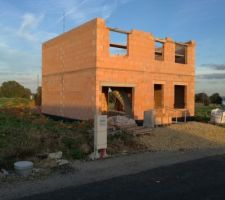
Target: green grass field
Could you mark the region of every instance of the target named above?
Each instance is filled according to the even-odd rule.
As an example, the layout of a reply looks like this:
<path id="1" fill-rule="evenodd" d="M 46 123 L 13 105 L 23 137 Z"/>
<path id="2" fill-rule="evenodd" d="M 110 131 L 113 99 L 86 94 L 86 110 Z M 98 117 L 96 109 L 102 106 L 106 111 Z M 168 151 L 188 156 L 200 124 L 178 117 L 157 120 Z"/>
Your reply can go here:
<path id="1" fill-rule="evenodd" d="M 34 157 L 38 154 L 59 151 L 63 151 L 63 153 L 66 158 L 81 159 L 92 150 L 93 136 L 89 131 L 92 127 L 90 122 L 73 122 L 67 123 L 50 119 L 39 113 L 28 109 L 0 109 L 0 167 L 1 165 L 1 160 L 4 163 L 17 160 L 18 159 L 24 159 L 28 157 Z M 83 149 L 83 144 L 90 146 L 90 149 Z"/>
<path id="2" fill-rule="evenodd" d="M 211 104 L 207 106 L 198 103 L 198 104 L 195 105 L 195 120 L 198 121 L 208 122 L 210 120 L 211 110 L 217 108 L 222 108 L 221 105 Z"/>
<path id="3" fill-rule="evenodd" d="M 30 99 L 20 98 L 0 98 L 0 108 L 26 108 L 30 107 L 30 106 L 32 102 Z"/>
<path id="4" fill-rule="evenodd" d="M 63 151 L 63 157 L 69 159 L 85 159 L 93 150 L 94 141 L 93 122 L 91 121 L 84 121 L 80 122 L 78 121 L 70 122 L 56 121 L 45 116 L 35 110 L 18 108 L 0 108 L 0 168 L 2 166 L 6 168 L 13 167 L 12 163 L 18 160 L 24 159 L 35 160 L 38 154 L 42 154 L 59 151 Z M 126 134 L 122 132 L 121 134 L 108 137 L 108 153 L 115 154 L 125 149 L 123 148 L 135 148 L 136 144 L 133 139 L 134 137 Z"/>

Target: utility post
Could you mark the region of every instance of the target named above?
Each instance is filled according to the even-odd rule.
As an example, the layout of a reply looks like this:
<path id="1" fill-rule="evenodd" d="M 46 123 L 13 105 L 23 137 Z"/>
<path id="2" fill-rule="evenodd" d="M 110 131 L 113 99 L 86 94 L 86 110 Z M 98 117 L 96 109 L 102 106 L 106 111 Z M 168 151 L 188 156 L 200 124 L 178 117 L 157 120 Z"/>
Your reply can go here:
<path id="1" fill-rule="evenodd" d="M 104 158 L 108 155 L 106 153 L 107 145 L 107 115 L 100 115 L 96 114 L 95 116 L 94 125 L 94 159 L 103 158 Z"/>

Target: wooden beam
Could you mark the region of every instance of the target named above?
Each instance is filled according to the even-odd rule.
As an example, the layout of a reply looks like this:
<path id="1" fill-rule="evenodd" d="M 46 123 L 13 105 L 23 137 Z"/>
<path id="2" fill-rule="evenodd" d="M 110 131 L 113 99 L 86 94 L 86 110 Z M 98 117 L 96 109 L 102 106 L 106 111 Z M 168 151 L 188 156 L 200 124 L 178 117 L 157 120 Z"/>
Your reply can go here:
<path id="1" fill-rule="evenodd" d="M 113 28 L 109 27 L 107 28 L 111 31 L 120 33 L 125 34 L 130 34 L 131 32 L 123 30 L 117 28 Z"/>
<path id="2" fill-rule="evenodd" d="M 185 57 L 185 55 L 181 54 L 175 54 L 176 57 Z"/>
<path id="3" fill-rule="evenodd" d="M 164 54 L 163 53 L 162 51 L 155 51 L 155 54 L 160 55 Z"/>
<path id="4" fill-rule="evenodd" d="M 156 38 L 155 37 L 155 42 L 165 43 L 166 41 L 166 39 Z M 175 41 L 174 43 L 179 45 L 188 46 L 188 43 L 184 42 L 186 43 L 181 42 L 177 42 Z"/>
<path id="5" fill-rule="evenodd" d="M 127 46 L 122 44 L 110 43 L 110 47 L 120 48 L 123 49 L 127 49 Z"/>
<path id="6" fill-rule="evenodd" d="M 155 38 L 155 42 L 165 43 L 167 41 L 165 39 Z"/>
<path id="7" fill-rule="evenodd" d="M 180 45 L 185 46 L 189 46 L 187 45 L 189 44 L 180 42 L 176 42 L 174 43 Z"/>

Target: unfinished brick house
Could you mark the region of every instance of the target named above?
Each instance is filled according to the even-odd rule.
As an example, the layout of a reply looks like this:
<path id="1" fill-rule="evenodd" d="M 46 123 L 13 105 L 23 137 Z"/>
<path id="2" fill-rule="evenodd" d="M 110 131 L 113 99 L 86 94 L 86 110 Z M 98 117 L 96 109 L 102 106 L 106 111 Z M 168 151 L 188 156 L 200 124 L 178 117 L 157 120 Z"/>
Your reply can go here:
<path id="1" fill-rule="evenodd" d="M 160 39 L 156 38 L 150 33 L 136 30 L 124 31 L 107 27 L 103 19 L 97 18 L 44 43 L 42 49 L 42 75 L 43 101 L 42 112 L 46 114 L 68 118 L 84 120 L 93 119 L 95 113 L 113 112 L 124 113 L 137 120 L 143 120 L 143 114 L 145 110 L 154 109 L 162 116 L 170 119 L 176 115 L 183 116 L 183 110 L 187 111 L 188 116 L 194 116 L 194 97 L 195 59 L 195 42 L 191 41 L 183 43 L 174 42 L 171 38 Z M 121 37 L 125 38 L 123 42 L 113 40 Z M 119 35 L 113 38 L 113 34 Z"/>

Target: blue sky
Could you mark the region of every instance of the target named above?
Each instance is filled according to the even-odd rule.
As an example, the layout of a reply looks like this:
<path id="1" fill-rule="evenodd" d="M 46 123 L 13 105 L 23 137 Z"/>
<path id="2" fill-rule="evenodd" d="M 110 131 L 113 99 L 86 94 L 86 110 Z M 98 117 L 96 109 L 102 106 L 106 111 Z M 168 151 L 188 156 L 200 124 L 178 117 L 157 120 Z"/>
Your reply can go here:
<path id="1" fill-rule="evenodd" d="M 217 91 L 225 96 L 225 0 L 0 0 L 0 78 L 1 82 L 8 80 L 16 80 L 35 91 L 37 84 L 37 77 L 41 78 L 41 43 L 47 40 L 62 33 L 63 29 L 63 22 L 62 17 L 65 13 L 65 29 L 68 30 L 93 18 L 97 17 L 101 17 L 105 19 L 108 26 L 120 28 L 126 30 L 137 29 L 152 32 L 155 37 L 171 37 L 177 41 L 187 41 L 192 39 L 196 41 L 197 45 L 196 54 L 196 92 L 206 92 L 210 94 Z"/>

